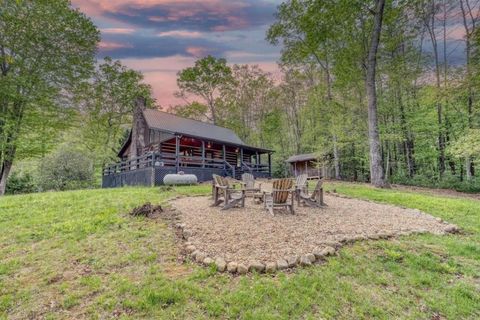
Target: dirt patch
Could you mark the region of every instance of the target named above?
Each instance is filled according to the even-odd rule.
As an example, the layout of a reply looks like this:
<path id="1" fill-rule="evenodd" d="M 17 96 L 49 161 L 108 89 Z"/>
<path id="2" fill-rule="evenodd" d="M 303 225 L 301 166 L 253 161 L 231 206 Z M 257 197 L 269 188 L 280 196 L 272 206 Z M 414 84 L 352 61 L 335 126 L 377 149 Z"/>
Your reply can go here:
<path id="1" fill-rule="evenodd" d="M 187 234 L 188 244 L 212 259 L 222 257 L 226 262 L 233 261 L 248 265 L 250 261 L 274 262 L 281 258 L 306 255 L 326 247 L 337 247 L 343 243 L 360 240 L 386 238 L 414 233 L 430 232 L 436 234 L 442 234 L 451 230 L 456 230 L 455 226 L 446 223 L 439 219 L 414 209 L 407 209 L 355 199 L 344 198 L 326 194 L 324 198 L 329 207 L 321 208 L 295 207 L 295 216 L 279 210 L 273 218 L 262 206 L 254 204 L 252 199 L 247 199 L 245 208 L 239 208 L 223 211 L 216 207 L 210 207 L 212 200 L 208 197 L 194 197 L 175 199 L 172 204 L 180 213 L 179 217 L 183 225 L 184 235 Z"/>
<path id="2" fill-rule="evenodd" d="M 141 206 L 137 207 L 135 207 L 129 214 L 132 216 L 139 216 L 152 217 L 155 215 L 160 215 L 163 211 L 162 207 L 159 205 L 153 205 L 149 202 Z"/>
<path id="3" fill-rule="evenodd" d="M 154 220 L 159 219 L 163 220 L 165 222 L 170 226 L 174 227 L 176 223 L 178 223 L 180 219 L 179 217 L 179 213 L 173 209 L 169 208 L 163 208 L 159 205 L 153 205 L 148 202 L 143 205 L 135 208 L 127 214 L 136 217 L 146 217 Z"/>

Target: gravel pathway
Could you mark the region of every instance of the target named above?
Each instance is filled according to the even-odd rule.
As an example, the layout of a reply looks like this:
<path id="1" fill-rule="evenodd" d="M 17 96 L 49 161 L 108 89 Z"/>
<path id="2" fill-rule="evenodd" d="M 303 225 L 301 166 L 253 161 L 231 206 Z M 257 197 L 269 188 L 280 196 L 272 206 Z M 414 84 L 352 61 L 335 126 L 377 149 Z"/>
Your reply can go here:
<path id="1" fill-rule="evenodd" d="M 294 255 L 299 256 L 311 253 L 320 248 L 328 246 L 336 247 L 341 243 L 359 240 L 384 238 L 418 232 L 430 232 L 436 234 L 442 234 L 456 227 L 431 216 L 414 209 L 407 209 L 355 199 L 345 198 L 326 194 L 324 198 L 329 207 L 321 208 L 295 207 L 295 215 L 291 215 L 284 211 L 276 211 L 274 218 L 264 210 L 262 205 L 254 204 L 252 198 L 247 198 L 245 208 L 238 208 L 222 211 L 217 207 L 210 207 L 212 200 L 208 197 L 194 197 L 182 198 L 172 201 L 173 207 L 180 211 L 180 219 L 188 233 L 188 242 L 211 258 L 222 257 L 226 262 L 233 261 L 247 264 L 254 260 L 267 262 Z"/>

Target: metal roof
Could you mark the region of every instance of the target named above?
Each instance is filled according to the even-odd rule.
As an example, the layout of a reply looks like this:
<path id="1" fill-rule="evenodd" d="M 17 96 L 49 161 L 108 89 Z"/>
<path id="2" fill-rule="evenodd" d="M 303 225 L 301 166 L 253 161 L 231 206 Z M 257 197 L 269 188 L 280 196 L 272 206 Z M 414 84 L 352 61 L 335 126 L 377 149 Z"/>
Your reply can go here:
<path id="1" fill-rule="evenodd" d="M 295 162 L 312 160 L 317 160 L 318 158 L 318 156 L 317 155 L 313 153 L 308 153 L 310 154 L 305 154 L 295 155 L 290 157 L 285 161 L 290 163 Z"/>
<path id="2" fill-rule="evenodd" d="M 218 126 L 208 123 L 196 120 L 180 117 L 170 113 L 152 109 L 147 109 L 142 112 L 149 128 L 170 132 L 176 134 L 181 134 L 224 143 L 228 144 L 244 146 L 261 151 L 269 152 L 270 150 L 248 146 L 230 129 Z"/>

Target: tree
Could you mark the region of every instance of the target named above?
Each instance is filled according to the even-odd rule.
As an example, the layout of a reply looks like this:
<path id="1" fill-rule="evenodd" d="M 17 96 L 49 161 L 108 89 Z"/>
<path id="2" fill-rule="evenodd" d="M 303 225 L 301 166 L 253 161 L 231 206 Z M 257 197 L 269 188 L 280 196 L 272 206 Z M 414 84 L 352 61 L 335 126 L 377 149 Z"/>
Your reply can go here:
<path id="1" fill-rule="evenodd" d="M 60 117 L 68 107 L 72 90 L 79 82 L 88 77 L 93 67 L 96 46 L 99 40 L 99 34 L 92 22 L 77 10 L 72 9 L 68 0 L 42 1 L 25 0 L 21 1 L 6 0 L 0 2 L 0 195 L 4 194 L 7 179 L 17 154 L 17 149 L 22 140 L 22 133 L 28 133 L 32 126 L 46 120 L 41 115 L 55 116 Z M 42 112 L 48 106 L 52 112 Z M 32 113 L 40 117 L 31 117 Z"/>
<path id="2" fill-rule="evenodd" d="M 480 12 L 477 8 L 475 13 L 475 7 L 478 7 L 479 3 L 471 4 L 471 1 L 467 0 L 459 0 L 463 24 L 465 32 L 465 43 L 466 63 L 465 67 L 466 79 L 465 78 L 467 93 L 467 109 L 468 129 L 471 131 L 474 127 L 474 101 L 473 78 L 472 80 L 473 72 L 472 56 L 473 54 L 472 46 L 473 48 L 472 39 L 477 31 L 477 23 L 480 18 Z M 467 180 L 470 180 L 474 174 L 474 167 L 471 156 L 467 156 L 465 159 L 465 167 Z"/>
<path id="3" fill-rule="evenodd" d="M 208 112 L 208 106 L 205 105 L 196 101 L 191 102 L 191 103 L 183 105 L 178 105 L 170 107 L 169 106 L 168 112 L 170 112 L 178 115 L 182 117 L 193 119 L 197 120 L 202 121 L 206 120 L 206 115 Z"/>
<path id="4" fill-rule="evenodd" d="M 231 68 L 227 64 L 225 59 L 219 58 L 218 59 L 210 55 L 196 61 L 194 66 L 182 70 L 178 73 L 177 84 L 180 89 L 179 96 L 185 98 L 186 98 L 187 94 L 193 94 L 203 98 L 209 109 L 209 113 L 208 118 L 216 125 L 218 121 L 216 101 L 220 96 L 222 88 L 232 83 L 233 80 Z"/>
<path id="5" fill-rule="evenodd" d="M 378 128 L 377 107 L 376 78 L 377 58 L 377 54 L 380 41 L 380 36 L 382 28 L 385 0 L 376 0 L 375 4 L 373 25 L 366 64 L 366 93 L 368 101 L 368 122 L 369 134 L 370 156 L 370 167 L 371 183 L 377 187 L 384 187 L 387 185 L 384 174 L 381 154 L 380 149 L 380 140 Z"/>
<path id="6" fill-rule="evenodd" d="M 232 68 L 232 75 L 234 79 L 232 85 L 225 86 L 222 91 L 221 110 L 222 124 L 234 129 L 242 140 L 249 144 L 261 146 L 265 144 L 264 143 L 260 124 L 270 108 L 271 108 L 270 101 L 274 85 L 270 75 L 255 65 L 251 66 L 247 65 L 234 65 Z"/>
<path id="7" fill-rule="evenodd" d="M 77 94 L 81 108 L 81 118 L 82 122 L 80 139 L 78 143 L 83 144 L 91 154 L 95 155 L 95 165 L 103 166 L 109 161 L 114 161 L 125 133 L 126 128 L 130 127 L 137 97 L 142 97 L 146 99 L 147 106 L 152 107 L 154 103 L 151 93 L 151 87 L 143 82 L 143 75 L 122 65 L 120 61 L 115 61 L 108 57 L 97 68 L 91 80 L 80 87 Z"/>
<path id="8" fill-rule="evenodd" d="M 38 172 L 38 184 L 41 189 L 45 191 L 50 190 L 54 190 L 61 191 L 92 187 L 94 179 L 93 161 L 90 158 L 83 150 L 62 147 L 52 154 L 48 155 L 41 163 Z"/>

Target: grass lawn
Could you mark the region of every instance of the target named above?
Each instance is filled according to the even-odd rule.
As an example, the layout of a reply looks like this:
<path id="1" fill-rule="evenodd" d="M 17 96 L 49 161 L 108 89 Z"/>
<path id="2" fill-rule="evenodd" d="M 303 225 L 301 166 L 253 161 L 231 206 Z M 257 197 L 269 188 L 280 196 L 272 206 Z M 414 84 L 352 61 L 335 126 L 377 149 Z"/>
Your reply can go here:
<path id="1" fill-rule="evenodd" d="M 161 204 L 177 194 L 200 194 L 209 192 L 210 186 L 187 187 L 161 193 L 158 188 L 132 188 L 35 194 L 0 198 L 0 319 L 44 318 L 49 319 L 101 319 L 118 317 L 125 319 L 196 319 L 219 318 L 264 319 L 317 319 L 321 318 L 352 319 L 372 318 L 389 319 L 478 319 L 480 315 L 480 201 L 462 198 L 449 198 L 405 191 L 378 190 L 362 185 L 336 183 L 325 188 L 350 196 L 419 209 L 458 225 L 464 230 L 463 234 L 440 236 L 426 234 L 405 237 L 393 240 L 368 241 L 342 248 L 338 256 L 328 259 L 325 264 L 274 275 L 254 275 L 235 277 L 191 264 L 176 263 L 177 251 L 172 233 L 162 221 L 126 216 L 129 209 L 148 201 Z"/>

